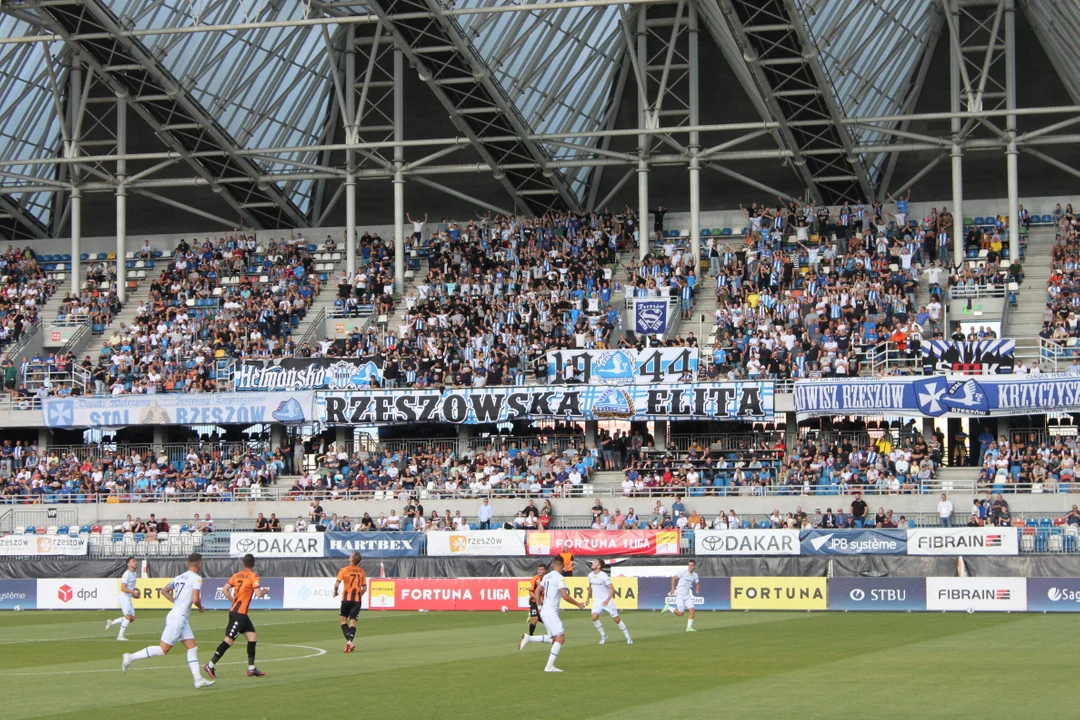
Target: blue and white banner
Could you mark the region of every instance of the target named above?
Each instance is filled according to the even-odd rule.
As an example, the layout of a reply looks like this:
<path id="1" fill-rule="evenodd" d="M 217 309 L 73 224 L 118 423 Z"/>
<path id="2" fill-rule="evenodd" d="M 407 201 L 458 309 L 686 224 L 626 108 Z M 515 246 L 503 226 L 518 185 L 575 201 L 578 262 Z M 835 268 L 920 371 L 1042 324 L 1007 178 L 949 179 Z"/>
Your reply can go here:
<path id="1" fill-rule="evenodd" d="M 275 610 L 283 608 L 284 585 L 284 578 L 260 577 L 260 587 L 266 591 L 266 595 L 262 597 L 253 597 L 251 603 L 251 610 Z M 232 602 L 225 593 L 224 588 L 228 582 L 229 578 L 205 578 L 203 582 L 202 599 L 203 606 L 208 610 L 227 610 L 231 608 Z"/>
<path id="2" fill-rule="evenodd" d="M 362 556 L 371 558 L 410 557 L 420 556 L 422 533 L 412 532 L 326 532 L 326 556 L 331 557 L 348 557 L 354 552 L 360 552 Z"/>
<path id="3" fill-rule="evenodd" d="M 924 374 L 945 373 L 954 373 L 974 375 L 1012 374 L 1014 365 L 1015 340 L 1008 339 L 1002 340 L 995 339 L 972 342 L 960 342 L 948 340 L 939 341 L 935 340 L 923 342 L 922 347 Z"/>
<path id="4" fill-rule="evenodd" d="M 634 310 L 634 333 L 641 335 L 663 335 L 666 331 L 669 319 L 669 299 L 634 298 L 633 302 Z"/>
<path id="5" fill-rule="evenodd" d="M 241 393 L 201 393 L 139 394 L 99 397 L 45 398 L 42 407 L 44 426 L 52 428 L 112 428 L 139 425 L 209 425 L 270 423 L 303 424 L 311 422 L 314 392 L 246 392 Z"/>
<path id="6" fill-rule="evenodd" d="M 655 348 L 641 351 L 630 349 L 608 350 L 557 350 L 547 352 L 549 382 L 554 383 L 572 377 L 575 382 L 587 385 L 618 385 L 672 383 L 680 382 L 686 373 L 696 378 L 699 361 L 699 350 L 695 348 Z"/>
<path id="7" fill-rule="evenodd" d="M 1028 612 L 1080 612 L 1080 578 L 1028 578 L 1027 583 L 1027 596 Z"/>
<path id="8" fill-rule="evenodd" d="M 839 530 L 807 530 L 800 532 L 801 554 L 806 555 L 907 555 L 907 531 L 896 529 L 841 529 Z"/>
<path id="9" fill-rule="evenodd" d="M 384 360 L 381 356 L 347 358 L 300 358 L 248 359 L 237 362 L 232 378 L 234 388 L 239 391 L 283 391 L 320 389 L 337 390 L 354 390 L 371 388 L 373 380 L 381 386 Z"/>
<path id="10" fill-rule="evenodd" d="M 961 417 L 1035 415 L 1051 412 L 1080 412 L 1080 377 L 1062 374 L 1044 375 L 1034 376 L 986 376 L 978 378 L 940 375 L 927 377 L 877 378 L 838 378 L 796 381 L 794 391 L 796 412 L 799 421 L 820 416 L 860 416 Z"/>
<path id="11" fill-rule="evenodd" d="M 31 610 L 37 608 L 37 579 L 0 579 L 0 610 Z"/>
<path id="12" fill-rule="evenodd" d="M 926 582 L 925 578 L 861 577 L 853 577 L 847 578 L 833 577 L 828 579 L 828 609 L 836 611 L 923 611 L 927 610 Z"/>
<path id="13" fill-rule="evenodd" d="M 709 419 L 770 420 L 774 411 L 774 385 L 769 381 L 655 385 L 633 385 L 618 387 L 573 385 L 553 386 L 524 386 L 489 388 L 449 388 L 441 390 L 386 389 L 363 392 L 319 392 L 316 396 L 315 418 L 324 424 L 376 426 L 411 423 L 486 424 L 522 420 L 555 419 L 574 421 L 613 419 L 644 421 L 650 420 Z"/>

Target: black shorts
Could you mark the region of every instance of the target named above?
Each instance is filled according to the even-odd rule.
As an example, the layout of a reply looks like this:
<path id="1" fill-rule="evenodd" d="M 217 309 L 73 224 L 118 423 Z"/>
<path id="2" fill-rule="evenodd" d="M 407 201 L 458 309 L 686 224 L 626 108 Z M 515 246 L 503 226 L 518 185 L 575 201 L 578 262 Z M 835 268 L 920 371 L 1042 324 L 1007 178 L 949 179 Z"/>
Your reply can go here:
<path id="1" fill-rule="evenodd" d="M 362 604 L 360 601 L 342 601 L 340 608 L 339 616 L 354 620 L 357 618 L 360 613 Z"/>
<path id="2" fill-rule="evenodd" d="M 255 628 L 248 614 L 235 612 L 230 611 L 229 616 L 228 624 L 225 635 L 234 641 L 239 635 L 247 633 L 255 633 Z"/>
<path id="3" fill-rule="evenodd" d="M 529 614 L 530 618 L 539 618 L 539 608 L 535 602 L 530 602 L 529 607 Z"/>

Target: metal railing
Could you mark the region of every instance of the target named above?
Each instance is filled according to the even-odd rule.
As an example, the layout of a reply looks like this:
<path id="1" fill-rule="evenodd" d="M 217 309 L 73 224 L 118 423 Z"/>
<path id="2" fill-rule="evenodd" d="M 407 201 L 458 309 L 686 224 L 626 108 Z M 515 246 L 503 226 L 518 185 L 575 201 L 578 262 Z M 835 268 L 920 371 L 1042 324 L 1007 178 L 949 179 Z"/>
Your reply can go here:
<path id="1" fill-rule="evenodd" d="M 92 331 L 92 324 L 88 321 L 82 321 L 75 324 L 76 330 L 60 349 L 57 354 L 63 357 L 81 347 L 85 339 Z"/>
<path id="2" fill-rule="evenodd" d="M 18 342 L 4 349 L 4 357 L 13 361 L 17 361 L 19 356 L 34 340 L 39 332 L 41 332 L 43 324 L 39 318 L 27 331 L 23 333 Z"/>
<path id="3" fill-rule="evenodd" d="M 296 347 L 300 348 L 311 341 L 317 335 L 324 334 L 325 322 L 328 314 L 325 307 L 311 318 L 309 326 L 303 335 L 295 343 Z"/>
<path id="4" fill-rule="evenodd" d="M 976 286 L 960 285 L 949 287 L 949 300 L 1005 298 L 1007 293 L 1007 284 L 998 284 L 992 285 Z"/>

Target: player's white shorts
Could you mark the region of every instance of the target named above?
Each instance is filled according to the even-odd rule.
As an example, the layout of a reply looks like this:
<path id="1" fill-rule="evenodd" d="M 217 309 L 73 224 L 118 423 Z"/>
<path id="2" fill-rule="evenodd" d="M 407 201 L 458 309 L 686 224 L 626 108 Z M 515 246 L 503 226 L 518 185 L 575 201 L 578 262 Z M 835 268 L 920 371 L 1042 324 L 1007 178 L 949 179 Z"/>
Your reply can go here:
<path id="1" fill-rule="evenodd" d="M 675 596 L 675 604 L 677 611 L 684 612 L 695 607 L 694 599 L 691 593 L 677 593 Z"/>
<path id="2" fill-rule="evenodd" d="M 194 635 L 189 623 L 189 618 L 185 616 L 174 618 L 171 614 L 166 617 L 166 625 L 161 637 L 161 642 L 170 645 L 175 645 L 184 640 L 190 640 L 194 639 Z"/>
<path id="3" fill-rule="evenodd" d="M 548 635 L 555 636 L 561 635 L 565 632 L 563 624 L 559 615 L 557 612 L 545 611 L 541 610 L 540 619 L 543 623 L 546 629 Z"/>
<path id="4" fill-rule="evenodd" d="M 119 600 L 119 606 L 123 615 L 133 617 L 135 614 L 132 597 L 126 593 L 121 593 Z"/>
<path id="5" fill-rule="evenodd" d="M 603 605 L 598 601 L 594 601 L 591 611 L 594 614 L 608 613 L 611 617 L 617 617 L 619 614 L 614 599 L 605 605 Z"/>

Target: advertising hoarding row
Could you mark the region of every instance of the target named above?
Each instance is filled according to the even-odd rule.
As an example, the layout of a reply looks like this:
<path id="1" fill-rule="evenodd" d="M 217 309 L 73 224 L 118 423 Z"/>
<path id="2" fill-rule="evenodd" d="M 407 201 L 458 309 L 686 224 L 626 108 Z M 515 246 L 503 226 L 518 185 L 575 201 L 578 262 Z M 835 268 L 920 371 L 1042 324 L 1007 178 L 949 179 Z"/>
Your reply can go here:
<path id="1" fill-rule="evenodd" d="M 702 578 L 693 595 L 697 610 L 865 611 L 1044 612 L 1080 612 L 1080 578 L 954 577 L 907 578 L 893 577 L 746 577 Z M 369 578 L 369 591 L 363 598 L 363 609 L 419 611 L 475 611 L 524 610 L 528 608 L 528 579 L 504 578 Z M 0 579 L 0 610 L 112 610 L 118 608 L 119 583 L 118 579 Z M 296 609 L 337 610 L 341 599 L 333 597 L 334 578 L 264 578 L 260 580 L 270 595 L 252 600 L 254 610 Z M 670 577 L 649 575 L 622 576 L 616 573 L 613 579 L 616 606 L 621 610 L 658 610 L 673 602 Z M 143 596 L 133 602 L 136 609 L 164 609 L 172 606 L 160 593 L 170 578 L 139 578 L 137 585 Z M 227 610 L 230 605 L 223 591 L 227 578 L 206 578 L 203 587 L 203 605 L 209 610 Z M 566 578 L 571 597 L 582 602 L 587 598 L 587 577 Z M 574 608 L 564 600 L 563 609 Z M 676 568 L 659 569 L 671 574 Z"/>
<path id="2" fill-rule="evenodd" d="M 1006 556 L 1019 554 L 1019 529 L 1008 527 L 958 527 L 952 528 L 875 529 L 813 530 L 740 529 L 736 530 L 698 530 L 694 532 L 694 550 L 696 555 L 748 556 L 843 555 L 984 556 Z"/>

